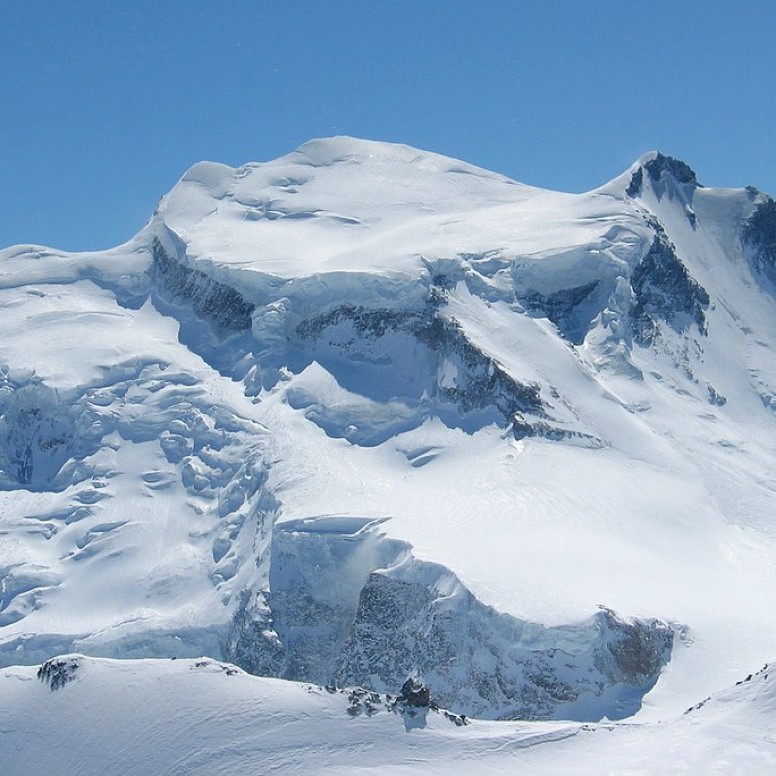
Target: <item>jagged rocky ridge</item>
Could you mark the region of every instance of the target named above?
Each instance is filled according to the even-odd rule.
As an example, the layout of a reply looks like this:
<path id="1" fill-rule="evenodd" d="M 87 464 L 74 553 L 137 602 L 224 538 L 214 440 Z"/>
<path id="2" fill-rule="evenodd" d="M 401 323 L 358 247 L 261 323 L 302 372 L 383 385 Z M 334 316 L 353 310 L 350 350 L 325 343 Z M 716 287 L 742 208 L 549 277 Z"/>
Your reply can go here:
<path id="1" fill-rule="evenodd" d="M 645 170 L 653 183 L 661 186 L 659 197 L 666 186 L 686 185 L 693 187 L 700 187 L 695 173 L 689 165 L 682 161 L 658 152 L 633 170 L 628 186 L 624 192 L 630 197 L 637 197 L 642 193 L 644 180 L 643 175 Z"/>

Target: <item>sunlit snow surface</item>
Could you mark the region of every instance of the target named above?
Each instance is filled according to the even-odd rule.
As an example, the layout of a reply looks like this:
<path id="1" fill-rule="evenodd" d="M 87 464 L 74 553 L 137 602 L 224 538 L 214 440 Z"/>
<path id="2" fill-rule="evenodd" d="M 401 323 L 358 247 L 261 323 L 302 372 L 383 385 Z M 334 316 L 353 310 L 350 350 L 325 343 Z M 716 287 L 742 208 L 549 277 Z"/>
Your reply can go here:
<path id="1" fill-rule="evenodd" d="M 454 773 L 606 774 L 763 774 L 772 772 L 776 762 L 773 740 L 776 709 L 776 678 L 767 668 L 714 695 L 683 715 L 659 723 L 585 724 L 562 722 L 490 722 L 474 720 L 459 726 L 441 711 L 388 709 L 380 702 L 372 713 L 351 702 L 347 692 L 331 692 L 313 685 L 249 676 L 235 667 L 207 659 L 119 661 L 70 656 L 58 662 L 65 665 L 53 687 L 36 677 L 36 667 L 0 668 L 0 726 L 4 739 L 3 773 L 24 775 L 92 773 L 163 774 Z"/>
<path id="2" fill-rule="evenodd" d="M 69 650 L 115 658 L 220 655 L 245 591 L 270 593 L 272 535 L 298 535 L 299 522 L 317 517 L 331 534 L 366 525 L 376 541 L 402 542 L 414 560 L 447 568 L 477 599 L 503 613 L 551 627 L 589 621 L 601 605 L 629 617 L 658 618 L 675 628 L 674 653 L 635 720 L 667 720 L 770 660 L 776 635 L 773 516 L 776 377 L 773 286 L 756 271 L 741 229 L 763 197 L 754 191 L 697 188 L 669 171 L 647 173 L 652 154 L 600 190 L 575 196 L 534 189 L 457 161 L 401 146 L 338 138 L 308 143 L 282 160 L 236 169 L 205 162 L 190 169 L 134 241 L 100 254 L 65 254 L 31 245 L 0 251 L 0 438 L 0 664 L 32 664 Z M 689 275 L 708 295 L 701 326 L 688 312 L 652 314 L 658 332 L 639 339 L 638 273 L 657 233 L 662 234 Z M 498 368 L 518 385 L 535 387 L 542 405 L 520 413 L 531 434 L 514 433 L 499 389 L 478 399 L 464 394 L 467 385 Z M 575 762 L 577 748 L 653 747 L 669 726 L 569 734 L 574 742 L 558 744 L 558 764 Z M 419 735 L 455 736 L 467 758 L 514 743 L 523 734 L 482 723 L 462 734 L 433 724 Z M 340 719 L 322 700 L 276 682 L 240 677 L 239 682 L 262 688 L 262 704 L 320 704 L 322 719 Z M 432 341 L 429 314 L 483 356 L 475 367 Z M 321 586 L 329 604 L 345 607 L 350 579 L 329 575 Z M 402 724 L 385 716 L 372 722 L 390 745 Z M 340 741 L 329 721 L 317 741 Z M 175 262 L 174 274 L 160 272 L 159 257 Z M 350 564 L 356 581 L 372 569 Z M 231 329 L 224 300 L 236 310 Z"/>

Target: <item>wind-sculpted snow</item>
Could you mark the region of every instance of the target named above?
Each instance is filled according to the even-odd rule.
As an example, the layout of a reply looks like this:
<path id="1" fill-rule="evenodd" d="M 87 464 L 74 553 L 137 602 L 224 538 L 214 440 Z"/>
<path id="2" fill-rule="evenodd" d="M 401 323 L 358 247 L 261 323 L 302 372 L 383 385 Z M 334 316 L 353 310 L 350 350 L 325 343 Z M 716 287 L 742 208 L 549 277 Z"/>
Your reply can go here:
<path id="1" fill-rule="evenodd" d="M 631 721 L 626 724 L 546 721 L 505 722 L 470 719 L 436 705 L 432 688 L 428 706 L 416 707 L 396 697 L 356 688 L 338 689 L 251 676 L 230 664 L 206 658 L 170 660 L 111 660 L 64 654 L 40 666 L 0 669 L 0 725 L 3 731 L 3 769 L 11 776 L 73 775 L 88 772 L 144 776 L 148 774 L 275 772 L 292 773 L 373 773 L 388 770 L 402 774 L 456 771 L 566 776 L 630 773 L 645 776 L 668 773 L 767 774 L 774 769 L 773 737 L 776 712 L 776 680 L 773 663 L 758 664 L 733 678 L 723 689 L 658 723 Z M 49 677 L 58 684 L 55 692 L 47 684 Z"/>
<path id="2" fill-rule="evenodd" d="M 275 504 L 263 487 L 267 479 L 261 451 L 261 430 L 254 424 L 212 404 L 194 377 L 165 364 L 137 364 L 106 374 L 100 385 L 85 389 L 77 405 L 90 420 L 86 447 L 74 422 L 57 438 L 70 453 L 79 448 L 81 458 L 70 458 L 50 482 L 38 482 L 40 494 L 23 502 L 17 535 L 30 537 L 23 543 L 36 553 L 22 552 L 14 563 L 0 569 L 0 624 L 20 626 L 0 644 L 3 661 L 35 658 L 50 647 L 88 649 L 95 654 L 153 655 L 172 650 L 198 654 L 203 648 L 219 650 L 218 631 L 208 621 L 220 619 L 217 609 L 205 615 L 200 624 L 182 623 L 172 614 L 167 619 L 142 608 L 145 600 L 159 596 L 180 603 L 211 588 L 214 600 L 228 601 L 230 581 L 241 572 L 245 585 L 245 547 L 259 551 L 265 515 Z M 28 622 L 43 614 L 64 581 L 88 598 L 89 576 L 107 564 L 116 583 L 125 586 L 119 603 L 101 602 L 91 628 L 65 631 L 55 638 L 44 632 L 36 635 Z M 32 379 L 34 401 L 25 398 L 22 408 L 48 431 L 61 411 L 55 392 Z M 164 561 L 164 546 L 158 546 L 159 560 L 144 566 L 131 560 L 138 542 L 147 530 L 151 541 L 169 542 L 169 562 Z M 35 426 L 12 424 L 16 404 L 7 403 L 3 421 L 12 428 L 12 438 L 44 439 L 41 449 L 48 452 L 47 436 Z M 43 475 L 31 467 L 32 484 Z M 37 465 L 41 453 L 24 458 Z M 191 554 L 196 546 L 204 557 Z M 15 527 L 6 516 L 6 528 Z"/>
<path id="3" fill-rule="evenodd" d="M 34 664 L 73 650 L 100 656 L 227 658 L 254 673 L 364 686 L 363 692 L 398 692 L 408 677 L 421 673 L 436 695 L 458 711 L 486 717 L 591 718 L 672 713 L 764 658 L 774 639 L 773 442 L 776 400 L 771 200 L 757 191 L 703 188 L 685 163 L 653 152 L 602 188 L 580 195 L 541 191 L 448 158 L 401 146 L 338 137 L 311 142 L 281 160 L 239 167 L 198 163 L 163 200 L 147 226 L 128 244 L 104 253 L 71 254 L 22 245 L 0 254 L 0 662 Z"/>

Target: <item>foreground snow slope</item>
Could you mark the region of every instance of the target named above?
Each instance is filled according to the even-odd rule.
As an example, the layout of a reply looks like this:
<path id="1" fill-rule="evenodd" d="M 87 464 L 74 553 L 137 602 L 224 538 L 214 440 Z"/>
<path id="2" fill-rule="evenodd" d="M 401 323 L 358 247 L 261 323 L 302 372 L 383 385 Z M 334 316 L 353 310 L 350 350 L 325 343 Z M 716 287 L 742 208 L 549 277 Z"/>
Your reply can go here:
<path id="1" fill-rule="evenodd" d="M 3 738 L 3 772 L 11 776 L 43 774 L 115 773 L 136 774 L 226 773 L 435 773 L 454 772 L 550 774 L 771 773 L 776 763 L 772 740 L 776 729 L 776 681 L 767 669 L 718 694 L 678 718 L 661 723 L 583 725 L 565 722 L 487 722 L 461 719 L 441 711 L 396 706 L 389 711 L 384 699 L 372 699 L 371 711 L 351 692 L 329 692 L 320 687 L 246 675 L 239 668 L 207 659 L 120 661 L 69 656 L 52 661 L 55 667 L 39 678 L 36 666 L 0 669 L 0 726 Z"/>
<path id="2" fill-rule="evenodd" d="M 231 660 L 254 673 L 395 692 L 409 673 L 422 672 L 442 703 L 482 717 L 599 719 L 672 716 L 769 659 L 775 635 L 774 504 L 776 205 L 759 191 L 703 189 L 685 164 L 651 153 L 610 184 L 581 196 L 537 190 L 448 158 L 400 146 L 333 137 L 309 143 L 281 160 L 238 168 L 202 162 L 188 172 L 133 241 L 106 253 L 66 254 L 29 245 L 0 252 L 0 488 L 0 662 L 31 665 L 68 650 L 111 657 L 213 657 Z"/>

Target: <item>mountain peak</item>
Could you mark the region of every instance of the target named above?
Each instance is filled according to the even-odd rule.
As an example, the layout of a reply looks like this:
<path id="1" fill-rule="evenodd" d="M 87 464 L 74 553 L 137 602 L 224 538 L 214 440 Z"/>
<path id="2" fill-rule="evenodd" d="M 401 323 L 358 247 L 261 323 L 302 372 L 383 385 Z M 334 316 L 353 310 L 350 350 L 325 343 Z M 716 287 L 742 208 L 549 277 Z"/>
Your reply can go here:
<path id="1" fill-rule="evenodd" d="M 658 151 L 653 151 L 641 157 L 638 164 L 646 170 L 654 181 L 659 180 L 666 175 L 672 176 L 677 183 L 688 184 L 700 186 L 695 173 L 689 165 L 682 161 L 673 157 L 665 155 Z"/>
<path id="2" fill-rule="evenodd" d="M 336 710 L 342 726 L 375 713 L 399 731 L 434 723 L 434 708 L 406 706 L 408 676 L 427 682 L 440 709 L 497 719 L 613 719 L 636 713 L 648 689 L 650 719 L 684 710 L 751 665 L 776 641 L 773 510 L 776 420 L 776 204 L 752 190 L 701 189 L 688 165 L 658 152 L 646 155 L 603 189 L 572 195 L 527 187 L 452 158 L 395 144 L 336 137 L 312 141 L 280 159 L 238 167 L 199 162 L 164 199 L 148 226 L 124 248 L 78 255 L 23 248 L 0 252 L 0 531 L 11 538 L 0 544 L 0 668 L 16 662 L 43 663 L 35 698 L 57 691 L 52 719 L 63 715 L 61 703 L 104 674 L 100 666 L 67 653 L 195 659 L 179 674 L 240 682 L 238 669 L 323 686 L 304 696 L 332 703 L 346 686 L 351 711 Z M 262 708 L 287 719 L 274 703 L 285 691 L 276 679 Z M 16 716 L 23 736 L 34 711 Z M 174 689 L 165 694 L 173 710 L 181 705 Z M 392 693 L 391 713 L 377 693 Z"/>
<path id="3" fill-rule="evenodd" d="M 406 145 L 365 139 L 344 135 L 309 139 L 296 149 L 293 154 L 306 156 L 314 166 L 325 166 L 344 161 L 357 161 L 376 158 L 405 159 L 409 160 L 418 156 L 418 150 Z"/>
<path id="4" fill-rule="evenodd" d="M 342 135 L 312 139 L 304 143 L 284 159 L 316 167 L 327 167 L 339 164 L 355 163 L 370 167 L 382 168 L 388 166 L 399 168 L 406 165 L 411 165 L 417 169 L 426 173 L 466 173 L 477 176 L 512 183 L 516 183 L 503 175 L 452 157 L 400 143 L 371 140 Z"/>
<path id="5" fill-rule="evenodd" d="M 701 187 L 693 169 L 683 161 L 656 151 L 651 151 L 641 156 L 626 172 L 601 188 L 610 191 L 615 190 L 622 191 L 621 187 L 625 184 L 625 194 L 630 197 L 636 197 L 641 195 L 645 181 L 644 173 L 647 172 L 648 180 L 654 185 L 658 185 L 661 189 L 669 181 L 675 186 L 684 186 Z"/>

